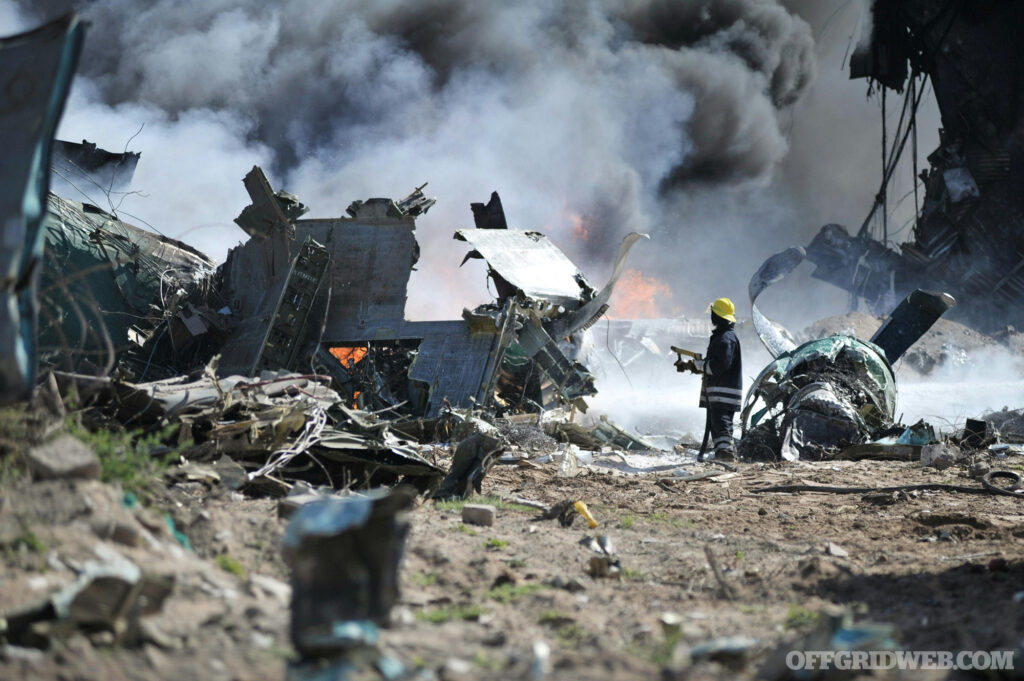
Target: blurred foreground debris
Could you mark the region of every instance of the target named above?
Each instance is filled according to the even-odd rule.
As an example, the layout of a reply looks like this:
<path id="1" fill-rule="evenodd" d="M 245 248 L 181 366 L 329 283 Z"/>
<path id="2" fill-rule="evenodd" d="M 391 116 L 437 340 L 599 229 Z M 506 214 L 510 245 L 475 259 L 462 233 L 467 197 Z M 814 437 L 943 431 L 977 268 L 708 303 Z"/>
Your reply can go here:
<path id="1" fill-rule="evenodd" d="M 376 490 L 342 499 L 326 498 L 305 505 L 295 513 L 283 536 L 284 557 L 292 572 L 291 639 L 302 659 L 289 667 L 288 679 L 323 678 L 345 678 L 361 664 L 380 669 L 386 678 L 394 676 L 381 669 L 382 665 L 401 668 L 401 663 L 377 653 L 378 627 L 390 624 L 390 613 L 399 596 L 399 571 L 409 525 L 406 513 L 412 505 L 416 492 L 400 486 L 390 490 Z M 324 667 L 338 668 L 326 677 Z"/>
<path id="2" fill-rule="evenodd" d="M 0 166 L 0 222 L 4 246 L 0 253 L 4 292 L 0 312 L 0 401 L 6 403 L 26 398 L 34 385 L 37 361 L 36 328 L 38 311 L 37 284 L 42 243 L 40 236 L 50 176 L 46 171 L 50 159 L 54 133 L 60 119 L 82 46 L 84 26 L 73 13 L 31 31 L 0 40 L 0 81 L 4 89 L 4 103 L 0 107 L 0 143 L 4 151 L 4 161 Z"/>

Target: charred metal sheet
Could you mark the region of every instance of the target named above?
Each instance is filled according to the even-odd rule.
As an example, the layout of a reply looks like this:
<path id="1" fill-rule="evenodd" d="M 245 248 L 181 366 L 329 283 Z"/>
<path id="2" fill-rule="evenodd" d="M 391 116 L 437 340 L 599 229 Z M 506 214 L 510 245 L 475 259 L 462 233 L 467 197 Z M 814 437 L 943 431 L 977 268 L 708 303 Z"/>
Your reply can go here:
<path id="1" fill-rule="evenodd" d="M 511 316 L 505 315 L 490 323 L 490 329 L 480 323 L 474 328 L 468 321 L 410 322 L 405 327 L 405 332 L 422 337 L 416 359 L 409 371 L 409 380 L 422 385 L 424 396 L 422 414 L 429 417 L 437 416 L 446 405 L 467 406 L 485 404 L 493 391 L 498 366 L 511 339 Z"/>
<path id="2" fill-rule="evenodd" d="M 948 291 L 961 303 L 951 317 L 988 333 L 1024 324 L 1024 148 L 1018 135 L 1024 124 L 1024 108 L 1019 106 L 1024 75 L 1024 44 L 1018 36 L 1024 21 L 1024 4 L 1010 1 L 976 2 L 873 0 L 865 4 L 863 39 L 851 59 L 851 77 L 872 79 L 881 87 L 906 93 L 899 125 L 888 153 L 888 166 L 867 219 L 853 236 L 837 225 L 826 225 L 808 250 L 809 259 L 819 266 L 813 275 L 851 292 L 855 301 L 863 300 L 876 315 L 886 313 L 898 299 L 917 288 Z M 911 134 L 916 135 L 916 113 L 926 76 L 933 90 L 942 120 L 938 147 L 928 157 L 928 168 L 919 173 L 923 194 L 913 225 L 912 238 L 891 249 L 885 203 L 890 181 Z"/>
<path id="3" fill-rule="evenodd" d="M 581 298 L 589 299 L 595 293 L 580 270 L 542 233 L 534 231 L 487 229 L 463 229 L 456 231 L 455 238 L 469 243 L 474 249 L 466 258 L 475 257 L 484 259 L 492 271 L 526 297 L 551 304 L 576 307 L 580 304 Z"/>
<path id="4" fill-rule="evenodd" d="M 0 166 L 0 218 L 4 247 L 0 251 L 0 272 L 3 278 L 3 300 L 0 306 L 0 401 L 7 402 L 25 397 L 35 382 L 37 355 L 35 336 L 37 320 L 36 280 L 42 247 L 42 223 L 47 192 L 53 135 L 61 116 L 81 49 L 84 26 L 73 13 L 32 31 L 0 39 L 0 145 L 3 149 L 4 161 Z"/>
<path id="5" fill-rule="evenodd" d="M 474 222 L 477 229 L 494 229 L 507 230 L 508 227 L 500 197 L 496 191 L 491 194 L 488 204 L 478 203 L 471 203 L 471 210 L 474 218 Z"/>
<path id="6" fill-rule="evenodd" d="M 312 238 L 329 249 L 330 261 L 322 294 L 324 305 L 329 292 L 330 309 L 326 311 L 324 338 L 333 341 L 357 341 L 394 335 L 394 330 L 403 323 L 409 278 L 412 269 L 419 257 L 419 247 L 414 235 L 415 223 L 412 217 L 381 217 L 300 220 L 296 224 L 297 240 Z"/>
<path id="7" fill-rule="evenodd" d="M 209 287 L 214 263 L 196 250 L 180 242 L 135 227 L 94 206 L 66 200 L 51 194 L 46 205 L 44 266 L 41 279 L 40 300 L 43 306 L 39 334 L 40 349 L 47 360 L 68 370 L 85 370 L 89 367 L 111 367 L 116 358 L 127 371 L 141 379 L 163 365 L 165 357 L 173 359 L 176 353 L 169 331 L 173 315 L 191 294 L 201 297 Z M 151 348 L 160 343 L 169 354 L 156 357 Z"/>
<path id="8" fill-rule="evenodd" d="M 945 293 L 918 290 L 911 293 L 892 313 L 871 338 L 871 341 L 882 348 L 889 362 L 894 363 L 904 354 L 906 350 L 931 328 L 939 318 L 957 303 L 951 295 Z"/>
<path id="9" fill-rule="evenodd" d="M 129 189 L 141 154 L 137 152 L 110 152 L 86 140 L 79 143 L 55 140 L 51 162 L 51 188 L 56 194 L 85 198 L 124 193 Z"/>
<path id="10" fill-rule="evenodd" d="M 312 239 L 307 238 L 295 259 L 282 291 L 275 311 L 251 373 L 254 374 L 261 370 L 296 369 L 300 350 L 306 334 L 313 301 L 321 285 L 329 260 L 327 249 Z"/>
<path id="11" fill-rule="evenodd" d="M 293 228 L 289 218 L 285 212 L 285 208 L 290 208 L 294 219 L 307 211 L 291 194 L 277 192 L 283 196 L 275 194 L 261 168 L 255 166 L 242 180 L 253 203 L 244 208 L 234 222 L 254 239 L 263 240 L 276 231 L 292 232 Z"/>

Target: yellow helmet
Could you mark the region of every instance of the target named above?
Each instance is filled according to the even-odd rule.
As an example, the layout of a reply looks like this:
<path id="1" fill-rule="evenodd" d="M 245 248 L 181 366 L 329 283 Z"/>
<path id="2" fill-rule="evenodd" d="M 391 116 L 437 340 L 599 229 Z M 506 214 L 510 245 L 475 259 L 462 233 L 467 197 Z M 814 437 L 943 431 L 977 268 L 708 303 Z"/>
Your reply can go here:
<path id="1" fill-rule="evenodd" d="M 718 316 L 722 318 L 735 323 L 736 322 L 735 311 L 735 306 L 731 300 L 727 298 L 719 298 L 712 303 L 709 307 L 710 311 L 714 312 Z"/>

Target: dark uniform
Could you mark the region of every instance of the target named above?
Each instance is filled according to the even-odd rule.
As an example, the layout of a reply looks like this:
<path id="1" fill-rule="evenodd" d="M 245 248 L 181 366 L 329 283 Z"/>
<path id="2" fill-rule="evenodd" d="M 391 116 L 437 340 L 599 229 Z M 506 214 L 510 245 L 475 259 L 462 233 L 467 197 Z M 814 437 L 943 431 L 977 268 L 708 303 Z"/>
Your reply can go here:
<path id="1" fill-rule="evenodd" d="M 707 350 L 706 359 L 701 368 L 704 373 L 699 407 L 708 409 L 708 421 L 716 457 L 727 458 L 734 457 L 733 428 L 734 415 L 742 406 L 742 374 L 740 344 L 734 330 L 734 323 L 717 317 Z"/>

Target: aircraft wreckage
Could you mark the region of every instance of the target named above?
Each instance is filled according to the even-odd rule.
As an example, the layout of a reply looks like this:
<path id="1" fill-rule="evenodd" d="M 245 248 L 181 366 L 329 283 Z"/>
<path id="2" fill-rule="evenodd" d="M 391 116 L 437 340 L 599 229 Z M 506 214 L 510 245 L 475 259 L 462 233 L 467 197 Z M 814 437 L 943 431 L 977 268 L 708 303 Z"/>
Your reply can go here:
<path id="1" fill-rule="evenodd" d="M 443 407 L 491 407 L 498 412 L 539 411 L 565 405 L 586 409 L 582 398 L 596 393 L 590 373 L 572 358 L 576 335 L 602 316 L 631 246 L 645 235 L 631 234 L 623 240 L 610 281 L 598 291 L 550 240 L 539 232 L 508 229 L 497 192 L 486 205 L 473 204 L 476 228 L 458 230 L 454 236 L 472 248 L 465 258 L 484 258 L 499 297 L 450 321 L 409 321 L 404 318 L 407 281 L 420 253 L 414 234 L 415 220 L 435 203 L 419 189 L 399 201 L 381 198 L 352 202 L 344 218 L 300 219 L 307 209 L 290 193 L 273 191 L 261 169 L 255 167 L 243 180 L 252 200 L 235 221 L 251 238 L 231 251 L 221 267 L 187 245 L 131 226 L 96 206 L 50 195 L 44 220 L 45 256 L 41 290 L 46 314 L 39 330 L 43 360 L 67 372 L 113 375 L 123 382 L 162 380 L 197 372 L 218 355 L 217 375 L 257 376 L 263 371 L 289 371 L 328 377 L 346 405 L 363 409 L 434 418 Z"/>
<path id="2" fill-rule="evenodd" d="M 886 91 L 904 94 L 897 130 L 883 130 L 884 171 L 877 196 L 866 218 L 855 235 L 837 223 L 824 226 L 807 249 L 807 258 L 817 266 L 813 276 L 849 291 L 854 305 L 862 300 L 875 315 L 885 313 L 911 290 L 922 288 L 948 291 L 962 303 L 952 316 L 985 332 L 1001 331 L 1009 325 L 1024 327 L 1024 148 L 1019 131 L 1024 127 L 1024 109 L 1019 105 L 1024 65 L 1024 45 L 1018 35 L 1024 20 L 1024 5 L 1008 0 L 973 2 L 875 0 L 866 4 L 862 38 L 850 61 L 851 78 L 865 78 L 882 92 L 884 127 Z M 913 153 L 915 214 L 911 239 L 893 249 L 891 240 L 902 228 L 890 229 L 886 191 L 909 140 Z M 917 112 L 928 78 L 932 83 L 942 122 L 939 147 L 928 156 L 930 167 L 917 173 Z M 917 179 L 923 184 L 923 196 L 918 200 Z"/>
<path id="3" fill-rule="evenodd" d="M 646 235 L 631 233 L 622 242 L 609 281 L 598 290 L 543 233 L 509 229 L 499 196 L 471 205 L 475 228 L 456 230 L 454 238 L 468 245 L 467 258 L 484 259 L 497 296 L 455 320 L 409 321 L 404 315 L 410 273 L 420 256 L 414 224 L 436 202 L 419 188 L 400 200 L 377 198 L 352 202 L 343 217 L 304 219 L 307 208 L 292 194 L 274 190 L 258 166 L 242 180 L 251 200 L 235 221 L 250 236 L 219 265 L 186 244 L 120 221 L 112 200 L 108 210 L 47 193 L 47 165 L 71 187 L 128 188 L 138 154 L 110 154 L 91 145 L 58 144 L 50 165 L 52 137 L 81 43 L 81 28 L 72 16 L 1 44 L 12 72 L 30 63 L 47 86 L 21 110 L 0 110 L 11 162 L 4 167 L 3 221 L 6 242 L 23 246 L 7 253 L 7 291 L 2 322 L 5 400 L 22 398 L 35 383 L 36 359 L 127 426 L 179 422 L 183 437 L 248 463 L 244 479 L 254 483 L 307 451 L 332 479 L 323 461 L 342 464 L 345 476 L 361 466 L 367 483 L 384 467 L 390 476 L 435 481 L 443 474 L 412 442 L 433 443 L 442 425 L 458 446 L 444 489 L 458 494 L 475 485 L 501 446 L 493 426 L 460 409 L 485 409 L 496 415 L 537 414 L 559 407 L 586 410 L 585 397 L 595 394 L 594 378 L 581 362 L 584 332 L 604 314 L 631 247 Z M 753 324 L 774 358 L 750 388 L 744 405 L 741 453 L 750 458 L 820 458 L 826 450 L 874 440 L 894 427 L 895 391 L 892 363 L 954 303 L 950 294 L 913 290 L 870 341 L 841 335 L 798 345 L 756 307 L 757 295 L 807 257 L 802 249 L 789 249 L 766 262 L 750 282 Z M 607 423 L 588 432 L 572 423 L 559 424 L 569 435 L 596 446 L 613 441 L 623 448 L 648 447 L 643 441 Z M 47 60 L 33 53 L 47 43 Z M 652 350 L 641 338 L 636 352 Z"/>
<path id="4" fill-rule="evenodd" d="M 741 414 L 742 438 L 737 449 L 742 457 L 752 460 L 818 460 L 842 448 L 865 443 L 889 434 L 896 427 L 897 434 L 905 429 L 895 424 L 896 386 L 892 365 L 947 311 L 957 303 L 950 294 L 915 289 L 895 308 L 869 341 L 844 334 L 815 339 L 798 346 L 786 329 L 764 315 L 756 304 L 761 292 L 784 277 L 807 258 L 802 248 L 792 248 L 772 256 L 754 274 L 748 286 L 754 329 L 774 360 L 760 372 L 746 394 Z"/>

